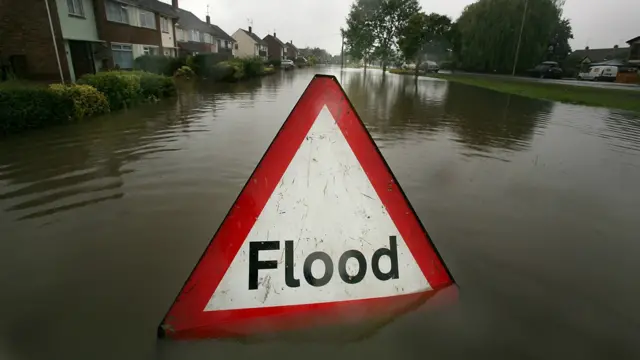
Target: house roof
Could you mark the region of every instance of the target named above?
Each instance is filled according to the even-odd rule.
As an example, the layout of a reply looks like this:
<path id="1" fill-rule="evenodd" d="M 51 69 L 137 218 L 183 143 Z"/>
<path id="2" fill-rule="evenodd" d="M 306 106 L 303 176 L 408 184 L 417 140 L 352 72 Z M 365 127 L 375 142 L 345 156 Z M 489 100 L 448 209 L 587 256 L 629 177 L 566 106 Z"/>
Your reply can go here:
<path id="1" fill-rule="evenodd" d="M 265 41 L 267 41 L 267 39 L 272 39 L 276 41 L 276 43 L 283 47 L 286 45 L 281 41 L 281 40 L 274 36 L 269 34 L 262 39 Z"/>
<path id="2" fill-rule="evenodd" d="M 197 30 L 204 33 L 211 33 L 212 31 L 208 24 L 198 18 L 196 15 L 189 11 L 182 9 L 178 9 L 178 13 L 179 17 L 178 24 L 180 28 L 187 30 Z"/>
<path id="3" fill-rule="evenodd" d="M 287 47 L 291 48 L 296 51 L 298 51 L 297 47 L 290 42 L 287 42 L 286 45 Z"/>
<path id="4" fill-rule="evenodd" d="M 592 49 L 588 49 L 578 50 L 574 51 L 572 55 L 583 59 L 589 58 L 592 63 L 615 59 L 627 59 L 629 51 L 629 46 L 624 48 L 612 48 Z"/>
<path id="5" fill-rule="evenodd" d="M 252 38 L 255 42 L 261 45 L 268 45 L 263 40 L 254 33 L 243 29 L 239 29 L 241 30 L 247 35 Z"/>
<path id="6" fill-rule="evenodd" d="M 179 18 L 178 23 L 180 28 L 187 30 L 197 30 L 203 33 L 208 33 L 217 38 L 224 40 L 231 41 L 235 41 L 235 40 L 215 24 L 208 24 L 203 21 L 190 11 L 179 9 L 178 12 Z"/>
<path id="7" fill-rule="evenodd" d="M 590 66 L 617 66 L 619 67 L 625 65 L 626 61 L 618 59 L 611 59 L 613 60 L 609 60 L 597 63 L 591 63 Z"/>
<path id="8" fill-rule="evenodd" d="M 225 40 L 232 42 L 236 42 L 233 38 L 221 29 L 221 28 L 214 24 L 210 24 L 210 26 L 213 30 L 213 36 L 220 39 Z"/>
<path id="9" fill-rule="evenodd" d="M 630 45 L 635 42 L 639 40 L 640 40 L 640 36 L 638 36 L 636 37 L 631 39 L 626 42 L 626 43 Z"/>
<path id="10" fill-rule="evenodd" d="M 156 12 L 171 18 L 178 18 L 179 16 L 177 11 L 169 4 L 156 0 L 117 0 L 123 3 L 131 5 L 155 12 Z"/>

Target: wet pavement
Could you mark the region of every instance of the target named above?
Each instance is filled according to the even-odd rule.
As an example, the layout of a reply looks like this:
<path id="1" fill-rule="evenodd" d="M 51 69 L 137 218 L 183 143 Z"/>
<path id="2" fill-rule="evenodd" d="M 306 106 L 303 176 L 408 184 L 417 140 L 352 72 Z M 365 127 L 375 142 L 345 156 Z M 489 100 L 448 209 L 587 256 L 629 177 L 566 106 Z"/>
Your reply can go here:
<path id="1" fill-rule="evenodd" d="M 637 213 L 640 206 L 640 117 L 627 112 L 533 100 L 434 79 L 420 78 L 416 87 L 412 78 L 359 70 L 320 67 L 281 73 L 246 83 L 210 86 L 191 85 L 183 89 L 179 97 L 75 125 L 41 130 L 0 140 L 0 307 L 0 359 L 200 359 L 218 356 L 228 359 L 430 358 L 439 359 L 628 359 L 640 357 L 640 285 L 635 276 L 640 273 Z M 414 311 L 379 326 L 357 341 L 318 340 L 157 342 L 155 329 L 249 175 L 315 72 L 335 73 L 363 119 L 460 286 L 459 300 L 433 311 Z"/>

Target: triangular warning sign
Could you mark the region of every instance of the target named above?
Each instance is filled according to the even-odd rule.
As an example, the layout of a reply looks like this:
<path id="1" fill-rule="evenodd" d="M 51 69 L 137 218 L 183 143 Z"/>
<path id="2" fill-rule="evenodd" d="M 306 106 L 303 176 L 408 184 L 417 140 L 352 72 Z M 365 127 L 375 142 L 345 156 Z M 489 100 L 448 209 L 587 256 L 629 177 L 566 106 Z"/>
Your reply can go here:
<path id="1" fill-rule="evenodd" d="M 365 319 L 381 312 L 390 313 L 414 305 L 454 282 L 378 149 L 335 78 L 317 75 L 310 83 L 248 181 L 164 319 L 159 330 L 161 335 L 176 338 L 228 337 Z"/>

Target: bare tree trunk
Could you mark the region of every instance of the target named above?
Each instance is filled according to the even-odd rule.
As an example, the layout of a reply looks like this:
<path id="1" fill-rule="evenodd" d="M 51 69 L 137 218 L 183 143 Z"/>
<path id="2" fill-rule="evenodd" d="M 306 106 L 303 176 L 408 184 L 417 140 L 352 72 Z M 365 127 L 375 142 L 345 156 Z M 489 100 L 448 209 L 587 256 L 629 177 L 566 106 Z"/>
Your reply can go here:
<path id="1" fill-rule="evenodd" d="M 367 59 L 365 55 L 364 60 L 364 71 L 366 74 L 367 68 Z"/>

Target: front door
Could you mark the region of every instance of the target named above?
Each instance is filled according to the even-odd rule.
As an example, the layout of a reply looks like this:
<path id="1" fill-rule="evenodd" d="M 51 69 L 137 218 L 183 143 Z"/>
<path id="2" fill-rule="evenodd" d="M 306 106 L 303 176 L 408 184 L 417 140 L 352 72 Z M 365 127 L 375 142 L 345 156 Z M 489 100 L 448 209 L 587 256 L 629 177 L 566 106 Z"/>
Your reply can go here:
<path id="1" fill-rule="evenodd" d="M 69 41 L 70 54 L 71 56 L 76 79 L 79 79 L 82 75 L 87 74 L 94 73 L 94 66 L 93 55 L 91 50 L 91 46 L 89 42 L 77 41 Z"/>

